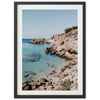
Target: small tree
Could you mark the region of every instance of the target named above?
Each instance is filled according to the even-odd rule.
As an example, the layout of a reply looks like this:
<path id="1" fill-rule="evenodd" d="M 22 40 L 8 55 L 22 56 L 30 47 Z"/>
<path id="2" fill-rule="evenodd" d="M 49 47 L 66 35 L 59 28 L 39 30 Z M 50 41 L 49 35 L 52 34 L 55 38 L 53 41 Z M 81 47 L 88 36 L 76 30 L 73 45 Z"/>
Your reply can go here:
<path id="1" fill-rule="evenodd" d="M 64 30 L 65 32 L 66 33 L 72 30 L 77 29 L 77 26 L 73 26 L 72 28 L 67 28 Z"/>

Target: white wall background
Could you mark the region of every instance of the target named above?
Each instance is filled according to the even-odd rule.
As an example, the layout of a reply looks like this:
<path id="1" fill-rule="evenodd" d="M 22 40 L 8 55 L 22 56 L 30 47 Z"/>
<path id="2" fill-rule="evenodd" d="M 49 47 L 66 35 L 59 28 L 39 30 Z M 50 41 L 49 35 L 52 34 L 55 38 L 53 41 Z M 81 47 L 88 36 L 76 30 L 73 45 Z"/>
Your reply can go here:
<path id="1" fill-rule="evenodd" d="M 13 73 L 14 67 L 14 30 L 14 0 L 1 0 L 0 3 L 0 99 L 7 100 L 13 100 L 14 98 L 14 78 L 14 71 Z M 100 31 L 99 33 L 100 25 L 100 0 L 86 0 L 87 6 L 87 27 L 86 25 L 87 30 L 86 34 L 87 38 L 87 61 L 86 59 L 87 63 L 86 69 L 87 71 L 87 80 L 86 78 L 87 87 L 86 91 L 87 93 L 86 100 L 97 100 L 95 99 L 99 100 L 100 98 Z M 25 0 L 20 0 L 22 1 L 27 1 Z M 60 0 L 56 0 L 54 1 L 58 1 Z M 48 0 L 43 0 L 45 1 L 47 1 Z M 41 1 L 43 1 L 42 0 L 38 0 Z M 62 0 L 65 1 L 67 0 Z M 50 0 L 52 1 L 54 0 Z M 76 0 L 72 0 L 74 1 Z M 71 100 L 70 98 L 69 100 Z"/>

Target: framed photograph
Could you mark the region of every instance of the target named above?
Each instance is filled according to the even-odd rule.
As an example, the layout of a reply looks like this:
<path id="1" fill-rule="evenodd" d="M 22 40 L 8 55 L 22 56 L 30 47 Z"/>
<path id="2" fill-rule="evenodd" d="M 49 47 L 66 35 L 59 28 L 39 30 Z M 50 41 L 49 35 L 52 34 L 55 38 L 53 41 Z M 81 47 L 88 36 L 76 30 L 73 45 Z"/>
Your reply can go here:
<path id="1" fill-rule="evenodd" d="M 17 98 L 85 98 L 85 93 L 86 95 L 85 89 L 86 85 L 85 84 L 86 79 L 85 78 L 86 74 L 85 65 L 85 47 L 86 49 L 85 42 L 85 33 L 86 35 L 85 28 L 85 2 L 14 2 L 14 97 Z"/>

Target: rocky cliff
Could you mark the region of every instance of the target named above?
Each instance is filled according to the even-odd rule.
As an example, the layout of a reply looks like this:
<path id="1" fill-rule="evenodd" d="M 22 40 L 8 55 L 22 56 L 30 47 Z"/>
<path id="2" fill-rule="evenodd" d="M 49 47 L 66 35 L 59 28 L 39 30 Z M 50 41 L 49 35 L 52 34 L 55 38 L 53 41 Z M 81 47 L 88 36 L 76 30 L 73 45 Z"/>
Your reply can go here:
<path id="1" fill-rule="evenodd" d="M 51 43 L 53 43 L 53 46 L 49 48 L 47 48 L 45 52 L 48 53 L 52 54 L 50 55 L 55 54 L 56 55 L 70 60 L 77 59 L 78 49 L 77 40 L 78 42 L 78 35 L 77 37 L 78 33 L 78 30 L 76 29 L 74 29 L 66 33 L 60 34 L 55 35 L 48 40 L 49 42 L 52 41 Z"/>
<path id="2" fill-rule="evenodd" d="M 57 34 L 53 36 L 49 39 L 35 39 L 31 41 L 29 41 L 29 43 L 38 44 L 46 43 L 50 43 L 53 45 L 49 48 L 46 48 L 45 52 L 48 54 L 49 52 L 52 55 L 56 55 L 58 56 L 69 60 L 69 63 L 65 63 L 67 64 L 63 66 L 59 69 L 56 69 L 54 70 L 50 73 L 44 77 L 38 80 L 36 80 L 32 82 L 26 82 L 22 84 L 22 89 L 25 90 L 77 90 L 78 88 L 78 77 L 77 79 L 78 73 L 78 69 L 77 67 L 78 63 L 78 59 L 77 61 L 78 57 L 78 31 L 77 27 L 73 27 L 68 29 L 67 30 L 66 28 L 65 33 L 59 34 Z"/>

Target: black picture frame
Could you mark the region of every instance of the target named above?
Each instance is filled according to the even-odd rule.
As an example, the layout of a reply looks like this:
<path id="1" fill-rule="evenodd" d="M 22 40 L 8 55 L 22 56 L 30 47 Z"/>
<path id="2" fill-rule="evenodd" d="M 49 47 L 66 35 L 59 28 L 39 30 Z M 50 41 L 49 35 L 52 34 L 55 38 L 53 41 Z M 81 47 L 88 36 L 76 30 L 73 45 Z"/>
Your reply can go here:
<path id="1" fill-rule="evenodd" d="M 14 2 L 14 98 L 85 98 L 86 96 L 86 2 Z M 17 48 L 17 41 L 18 43 L 17 38 L 17 6 L 20 5 L 28 5 L 26 4 L 31 5 L 37 5 L 37 4 L 41 5 L 45 4 L 44 5 L 50 4 L 48 5 L 59 5 L 57 4 L 62 5 L 82 5 L 83 7 L 83 67 L 84 65 L 83 70 L 83 94 L 81 95 L 17 95 L 17 53 L 18 55 Z"/>

